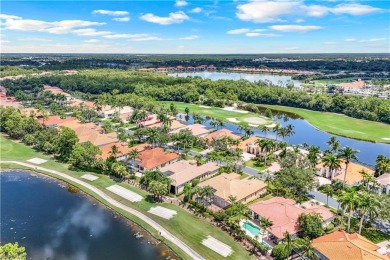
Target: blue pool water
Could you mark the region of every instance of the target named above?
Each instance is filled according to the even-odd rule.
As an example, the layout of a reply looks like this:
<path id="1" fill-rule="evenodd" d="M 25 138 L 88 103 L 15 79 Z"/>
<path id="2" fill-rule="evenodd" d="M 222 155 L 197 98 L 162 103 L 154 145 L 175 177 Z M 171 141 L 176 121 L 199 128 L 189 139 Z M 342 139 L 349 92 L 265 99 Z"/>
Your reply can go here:
<path id="1" fill-rule="evenodd" d="M 249 222 L 244 222 L 243 227 L 248 231 L 254 236 L 255 236 L 259 235 L 260 231 L 260 228 L 256 226 Z"/>

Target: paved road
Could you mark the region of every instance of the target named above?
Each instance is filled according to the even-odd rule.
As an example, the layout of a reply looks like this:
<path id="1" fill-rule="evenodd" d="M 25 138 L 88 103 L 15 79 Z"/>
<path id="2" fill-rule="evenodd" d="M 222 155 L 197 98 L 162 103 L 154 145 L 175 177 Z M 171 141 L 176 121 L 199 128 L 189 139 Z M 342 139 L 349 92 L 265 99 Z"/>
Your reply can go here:
<path id="1" fill-rule="evenodd" d="M 73 177 L 63 173 L 38 166 L 22 162 L 14 161 L 0 161 L 0 163 L 12 163 L 39 170 L 51 173 L 55 175 L 59 176 L 83 186 L 98 195 L 110 204 L 127 212 L 141 219 L 147 223 L 160 233 L 162 236 L 179 247 L 179 248 L 185 252 L 192 258 L 198 260 L 203 260 L 204 258 L 183 242 L 179 239 L 173 235 L 160 225 L 156 222 L 147 216 L 142 213 L 127 206 L 117 201 L 99 189 L 85 182 Z"/>

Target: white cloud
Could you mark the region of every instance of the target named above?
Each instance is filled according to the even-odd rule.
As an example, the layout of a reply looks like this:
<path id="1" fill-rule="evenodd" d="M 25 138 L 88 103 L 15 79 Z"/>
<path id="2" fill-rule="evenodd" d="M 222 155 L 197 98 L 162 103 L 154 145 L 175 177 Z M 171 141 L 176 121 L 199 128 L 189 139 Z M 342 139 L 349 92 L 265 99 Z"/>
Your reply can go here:
<path id="1" fill-rule="evenodd" d="M 279 16 L 282 15 L 289 14 L 293 13 L 295 8 L 300 4 L 300 1 L 279 1 L 257 0 L 251 0 L 249 3 L 243 4 L 237 6 L 238 11 L 235 15 L 240 19 L 246 21 L 251 21 L 257 23 L 264 23 L 271 22 L 280 21 Z"/>
<path id="2" fill-rule="evenodd" d="M 339 43 L 332 41 L 327 41 L 322 44 L 329 45 L 335 45 Z"/>
<path id="3" fill-rule="evenodd" d="M 231 34 L 235 35 L 238 34 L 242 34 L 250 32 L 250 29 L 244 28 L 242 28 L 240 29 L 229 30 L 227 33 L 227 34 Z"/>
<path id="4" fill-rule="evenodd" d="M 252 32 L 261 32 L 268 31 L 268 29 L 256 29 L 252 30 Z"/>
<path id="5" fill-rule="evenodd" d="M 162 25 L 167 25 L 181 23 L 184 21 L 189 19 L 189 17 L 182 11 L 177 11 L 179 12 L 174 12 L 170 13 L 168 17 L 163 17 L 157 16 L 151 13 L 146 14 L 141 16 L 140 19 L 141 19 L 148 22 L 155 23 Z"/>
<path id="6" fill-rule="evenodd" d="M 147 36 L 145 37 L 138 37 L 130 38 L 129 41 L 136 41 L 134 42 L 141 41 L 150 41 L 163 40 L 162 38 L 154 36 Z"/>
<path id="7" fill-rule="evenodd" d="M 357 16 L 358 15 L 363 15 L 381 11 L 383 9 L 373 7 L 368 5 L 364 5 L 353 3 L 347 3 L 343 4 L 340 4 L 335 7 L 331 9 L 331 12 L 335 14 L 348 14 Z"/>
<path id="8" fill-rule="evenodd" d="M 295 25 L 274 25 L 269 27 L 269 28 L 277 31 L 288 32 L 306 32 L 316 30 L 320 30 L 324 28 L 320 26 L 313 26 Z"/>
<path id="9" fill-rule="evenodd" d="M 30 41 L 45 42 L 50 42 L 53 40 L 41 38 L 18 38 L 18 40 L 23 41 Z"/>
<path id="10" fill-rule="evenodd" d="M 4 28 L 10 30 L 27 31 L 31 31 L 46 32 L 54 34 L 63 34 L 70 33 L 73 29 L 83 27 L 103 25 L 106 23 L 95 22 L 82 20 L 65 20 L 50 22 L 40 20 L 26 19 L 19 17 L 7 15 L 1 15 L 1 19 L 6 20 L 2 24 Z"/>
<path id="11" fill-rule="evenodd" d="M 295 23 L 301 23 L 305 21 L 304 19 L 297 19 L 296 18 Z"/>
<path id="12" fill-rule="evenodd" d="M 271 33 L 267 34 L 253 32 L 249 32 L 249 33 L 244 34 L 249 37 L 275 37 L 280 35 L 274 34 L 269 34 Z"/>
<path id="13" fill-rule="evenodd" d="M 103 36 L 104 38 L 111 39 L 124 39 L 137 38 L 141 38 L 148 37 L 151 35 L 147 34 L 111 34 Z"/>
<path id="14" fill-rule="evenodd" d="M 102 36 L 109 35 L 112 33 L 109 31 L 96 31 L 95 29 L 91 28 L 84 28 L 86 29 L 81 29 L 73 30 L 72 33 L 81 36 Z"/>
<path id="15" fill-rule="evenodd" d="M 317 5 L 312 5 L 310 6 L 301 6 L 301 8 L 305 13 L 306 15 L 311 16 L 317 17 L 321 17 L 329 13 L 329 8 L 325 6 Z"/>
<path id="16" fill-rule="evenodd" d="M 188 3 L 184 0 L 176 0 L 175 5 L 177 7 L 183 7 L 188 5 Z"/>
<path id="17" fill-rule="evenodd" d="M 17 16 L 4 14 L 0 14 L 0 19 L 22 19 L 22 18 Z"/>
<path id="18" fill-rule="evenodd" d="M 199 36 L 197 35 L 190 35 L 190 36 L 179 38 L 181 40 L 194 40 L 199 39 Z"/>
<path id="19" fill-rule="evenodd" d="M 96 39 L 92 39 L 88 40 L 84 40 L 83 42 L 88 43 L 93 43 L 100 42 L 100 40 Z"/>
<path id="20" fill-rule="evenodd" d="M 358 40 L 355 38 L 347 38 L 343 40 L 346 42 L 354 42 Z"/>
<path id="21" fill-rule="evenodd" d="M 364 39 L 358 41 L 360 42 L 378 42 L 386 40 L 385 38 L 372 38 L 370 39 Z"/>
<path id="22" fill-rule="evenodd" d="M 118 18 L 113 18 L 112 20 L 120 22 L 126 22 L 130 21 L 130 17 L 116 17 Z"/>
<path id="23" fill-rule="evenodd" d="M 198 7 L 192 9 L 188 12 L 191 13 L 201 13 L 202 12 L 202 8 Z"/>
<path id="24" fill-rule="evenodd" d="M 118 11 L 102 10 L 95 10 L 91 13 L 94 14 L 99 14 L 113 16 L 126 16 L 130 14 L 126 11 Z"/>

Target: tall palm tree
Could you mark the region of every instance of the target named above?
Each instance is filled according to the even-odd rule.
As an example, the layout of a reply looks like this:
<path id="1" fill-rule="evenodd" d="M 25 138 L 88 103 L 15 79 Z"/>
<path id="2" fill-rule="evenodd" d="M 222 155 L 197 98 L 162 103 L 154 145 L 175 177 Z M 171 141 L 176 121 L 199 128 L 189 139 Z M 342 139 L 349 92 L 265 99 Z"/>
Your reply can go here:
<path id="1" fill-rule="evenodd" d="M 346 165 L 345 169 L 345 173 L 343 183 L 343 188 L 345 188 L 346 179 L 347 175 L 348 166 L 351 160 L 356 160 L 357 162 L 358 158 L 356 154 L 359 152 L 359 151 L 349 147 L 345 147 L 345 148 L 340 149 L 339 157 L 345 160 L 345 165 Z"/>
<path id="2" fill-rule="evenodd" d="M 202 191 L 205 197 L 206 202 L 210 205 L 213 199 L 214 193 L 214 192 L 213 188 L 211 186 L 207 185 L 208 186 L 203 187 Z M 204 202 L 204 206 L 206 206 L 205 204 Z"/>
<path id="3" fill-rule="evenodd" d="M 364 169 L 363 169 L 359 172 L 362 176 L 363 178 L 362 185 L 366 188 L 364 189 L 369 190 L 370 183 L 372 186 L 376 186 L 377 182 L 376 177 L 375 179 L 374 175 L 370 174 Z"/>
<path id="4" fill-rule="evenodd" d="M 322 189 L 323 193 L 327 195 L 327 205 L 329 205 L 328 201 L 329 197 L 331 197 L 334 193 L 334 191 L 331 185 L 329 184 L 327 184 L 323 186 Z"/>
<path id="5" fill-rule="evenodd" d="M 376 216 L 381 205 L 377 195 L 367 192 L 363 192 L 359 193 L 359 201 L 358 206 L 360 210 L 361 220 L 360 218 L 359 229 L 359 234 L 361 234 L 363 223 L 366 216 L 370 216 L 372 218 Z"/>
<path id="6" fill-rule="evenodd" d="M 111 147 L 111 151 L 109 151 L 109 153 L 112 157 L 116 158 L 117 156 L 117 155 L 121 154 L 121 152 L 118 147 L 119 146 L 114 145 L 112 146 Z"/>
<path id="7" fill-rule="evenodd" d="M 273 145 L 273 141 L 268 139 L 260 139 L 256 140 L 256 145 L 257 143 L 260 147 L 262 153 L 264 150 L 264 164 L 266 164 L 267 159 L 267 155 L 268 153 L 271 149 Z"/>
<path id="8" fill-rule="evenodd" d="M 273 127 L 273 131 L 275 132 L 275 139 L 277 142 L 277 138 L 279 134 L 280 128 L 281 130 L 279 123 L 278 125 L 277 123 L 275 127 Z"/>
<path id="9" fill-rule="evenodd" d="M 305 237 L 307 238 L 301 239 L 299 239 L 299 242 L 296 242 L 295 245 L 300 252 L 300 256 L 304 259 L 316 260 L 319 259 L 318 255 L 316 254 L 309 238 Z"/>
<path id="10" fill-rule="evenodd" d="M 289 124 L 288 124 L 285 129 L 285 133 L 287 137 L 291 136 L 295 134 L 294 127 L 293 125 Z"/>
<path id="11" fill-rule="evenodd" d="M 341 161 L 337 155 L 329 153 L 327 153 L 322 159 L 323 164 L 324 166 L 329 168 L 329 171 L 331 175 L 331 179 L 333 179 L 335 174 L 335 172 L 336 170 L 341 168 Z"/>
<path id="12" fill-rule="evenodd" d="M 313 166 L 313 168 L 316 164 L 318 159 L 318 155 L 320 152 L 319 147 L 317 146 L 310 146 L 308 150 L 309 151 L 308 158 L 310 162 Z"/>
<path id="13" fill-rule="evenodd" d="M 331 136 L 329 140 L 328 142 L 327 140 L 327 143 L 333 152 L 337 152 L 340 148 L 340 143 L 335 136 Z"/>
<path id="14" fill-rule="evenodd" d="M 289 257 L 294 247 L 294 242 L 291 236 L 288 232 L 285 232 L 282 241 L 283 249 L 284 249 L 283 251 L 287 253 L 285 254 Z"/>
<path id="15" fill-rule="evenodd" d="M 353 211 L 357 208 L 359 202 L 359 198 L 356 191 L 353 190 L 349 192 L 345 192 L 340 199 L 341 206 L 346 210 L 344 211 L 349 211 L 348 218 L 347 230 L 349 233 L 350 229 L 350 222 L 352 215 Z"/>
<path id="16" fill-rule="evenodd" d="M 132 149 L 127 156 L 127 161 L 135 161 L 135 160 L 140 158 L 138 151 L 136 149 Z"/>
<path id="17" fill-rule="evenodd" d="M 263 131 L 265 135 L 265 139 L 267 136 L 267 132 L 271 130 L 266 126 L 264 124 L 261 129 L 262 133 Z"/>
<path id="18" fill-rule="evenodd" d="M 235 204 L 234 209 L 235 214 L 237 217 L 239 223 L 242 217 L 247 217 L 249 214 L 249 210 L 247 206 L 241 202 L 239 202 Z"/>
<path id="19" fill-rule="evenodd" d="M 261 217 L 260 221 L 260 225 L 263 230 L 267 232 L 267 229 L 271 227 L 273 224 L 273 222 L 267 218 L 265 218 Z M 263 237 L 262 235 L 262 239 L 263 241 Z"/>

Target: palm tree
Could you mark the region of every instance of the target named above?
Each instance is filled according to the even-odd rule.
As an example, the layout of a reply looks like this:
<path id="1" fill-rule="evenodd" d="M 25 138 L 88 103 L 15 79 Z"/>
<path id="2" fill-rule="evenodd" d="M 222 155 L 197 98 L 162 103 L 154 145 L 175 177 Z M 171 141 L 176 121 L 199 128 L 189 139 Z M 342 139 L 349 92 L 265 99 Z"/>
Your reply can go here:
<path id="1" fill-rule="evenodd" d="M 241 202 L 239 202 L 235 204 L 234 209 L 235 214 L 237 217 L 238 222 L 240 222 L 241 218 L 241 217 L 245 217 L 249 215 L 249 210 L 247 206 Z"/>
<path id="2" fill-rule="evenodd" d="M 264 132 L 265 136 L 266 139 L 266 135 L 269 130 L 270 130 L 267 126 L 263 125 L 261 129 L 262 132 Z"/>
<path id="3" fill-rule="evenodd" d="M 184 195 L 184 201 L 190 201 L 188 200 L 192 199 L 192 185 L 190 183 L 186 183 L 184 186 L 184 191 L 183 189 Z"/>
<path id="4" fill-rule="evenodd" d="M 281 129 L 279 124 L 277 124 L 274 128 L 273 126 L 273 130 L 275 133 L 275 137 L 276 137 L 275 139 L 276 141 L 279 134 L 280 129 Z"/>
<path id="5" fill-rule="evenodd" d="M 140 158 L 139 155 L 138 151 L 136 149 L 132 149 L 127 156 L 127 161 L 135 161 L 135 160 Z"/>
<path id="6" fill-rule="evenodd" d="M 237 198 L 235 196 L 231 195 L 229 195 L 228 200 L 229 204 L 232 206 L 236 204 L 237 200 Z"/>
<path id="7" fill-rule="evenodd" d="M 285 129 L 285 133 L 287 137 L 291 136 L 295 134 L 294 127 L 293 125 L 289 124 L 288 124 Z"/>
<path id="8" fill-rule="evenodd" d="M 360 210 L 361 220 L 360 218 L 359 230 L 359 234 L 361 234 L 363 223 L 366 216 L 367 215 L 371 217 L 372 218 L 376 216 L 381 205 L 377 195 L 366 192 L 362 192 L 360 193 L 359 194 L 359 204 L 358 206 Z"/>
<path id="9" fill-rule="evenodd" d="M 363 178 L 362 185 L 366 188 L 364 189 L 369 190 L 370 183 L 372 186 L 376 186 L 374 185 L 377 184 L 377 181 L 374 175 L 370 174 L 364 169 L 363 169 L 359 172 L 362 176 Z"/>
<path id="10" fill-rule="evenodd" d="M 333 195 L 334 191 L 331 185 L 329 184 L 327 184 L 323 186 L 322 189 L 323 193 L 327 195 L 327 205 L 329 205 L 328 201 L 329 197 Z"/>
<path id="11" fill-rule="evenodd" d="M 335 174 L 335 170 L 342 168 L 341 167 L 341 161 L 337 155 L 329 153 L 327 153 L 322 159 L 324 166 L 329 168 L 329 172 L 331 173 L 331 179 L 333 179 Z"/>
<path id="12" fill-rule="evenodd" d="M 206 199 L 206 202 L 210 205 L 212 201 L 214 195 L 214 191 L 212 187 L 208 185 L 204 187 L 203 186 L 202 192 L 204 195 Z M 204 202 L 204 206 L 206 206 L 205 204 Z"/>
<path id="13" fill-rule="evenodd" d="M 313 166 L 313 168 L 316 164 L 318 159 L 318 155 L 320 152 L 319 147 L 317 146 L 310 146 L 308 150 L 309 151 L 308 158 L 311 163 Z"/>
<path id="14" fill-rule="evenodd" d="M 340 150 L 339 157 L 344 159 L 345 161 L 345 165 L 346 165 L 345 169 L 345 173 L 343 183 L 343 188 L 345 188 L 346 179 L 348 167 L 348 163 L 349 164 L 351 160 L 358 160 L 358 157 L 355 155 L 360 151 L 350 148 L 351 147 L 346 147 L 341 149 Z"/>
<path id="15" fill-rule="evenodd" d="M 260 225 L 263 230 L 267 232 L 267 229 L 271 227 L 273 224 L 273 222 L 267 218 L 265 218 L 261 217 L 260 221 Z M 262 235 L 262 239 L 263 241 L 263 237 Z"/>
<path id="16" fill-rule="evenodd" d="M 337 152 L 338 151 L 340 147 L 340 143 L 335 136 L 331 136 L 328 142 L 327 143 L 333 152 Z"/>
<path id="17" fill-rule="evenodd" d="M 356 191 L 353 190 L 349 192 L 345 192 L 340 199 L 341 206 L 346 210 L 344 211 L 349 211 L 348 218 L 347 230 L 349 233 L 350 229 L 350 222 L 353 211 L 357 208 L 359 200 L 359 198 L 356 192 Z"/>
<path id="18" fill-rule="evenodd" d="M 257 143 L 260 147 L 262 153 L 264 150 L 264 165 L 266 165 L 267 157 L 268 152 L 270 151 L 272 146 L 273 146 L 273 141 L 272 141 L 268 139 L 259 139 L 257 140 L 256 141 L 256 145 Z"/>
<path id="19" fill-rule="evenodd" d="M 304 259 L 316 260 L 319 259 L 318 255 L 316 254 L 309 238 L 305 237 L 307 238 L 301 239 L 299 239 L 295 244 L 295 245 L 300 252 L 300 256 Z"/>
<path id="20" fill-rule="evenodd" d="M 121 152 L 118 147 L 119 146 L 114 145 L 112 146 L 111 147 L 111 151 L 109 153 L 112 157 L 116 158 L 118 154 L 121 154 Z"/>
<path id="21" fill-rule="evenodd" d="M 284 234 L 284 238 L 282 239 L 283 251 L 287 253 L 285 254 L 289 257 L 294 247 L 294 242 L 291 236 L 288 232 L 285 232 Z"/>

